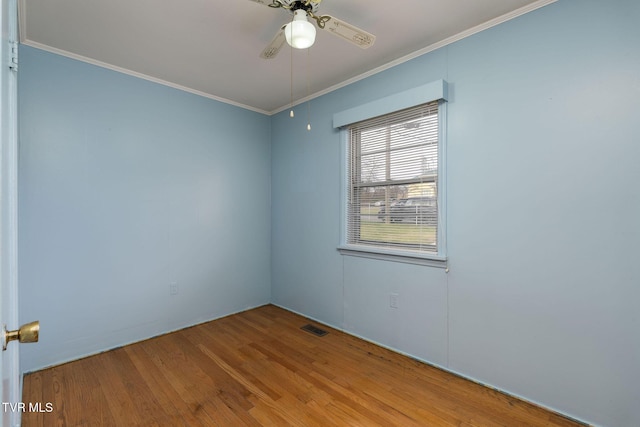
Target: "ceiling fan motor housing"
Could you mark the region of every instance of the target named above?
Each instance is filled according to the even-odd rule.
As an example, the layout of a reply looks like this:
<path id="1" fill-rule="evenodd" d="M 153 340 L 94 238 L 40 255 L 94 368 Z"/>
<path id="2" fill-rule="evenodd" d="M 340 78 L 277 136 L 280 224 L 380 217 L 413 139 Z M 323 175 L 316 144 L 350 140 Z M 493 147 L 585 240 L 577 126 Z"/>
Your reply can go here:
<path id="1" fill-rule="evenodd" d="M 313 2 L 308 2 L 297 0 L 290 3 L 290 10 L 295 13 L 296 10 L 300 10 L 301 9 L 308 13 L 313 11 L 314 7 L 318 4 Z"/>

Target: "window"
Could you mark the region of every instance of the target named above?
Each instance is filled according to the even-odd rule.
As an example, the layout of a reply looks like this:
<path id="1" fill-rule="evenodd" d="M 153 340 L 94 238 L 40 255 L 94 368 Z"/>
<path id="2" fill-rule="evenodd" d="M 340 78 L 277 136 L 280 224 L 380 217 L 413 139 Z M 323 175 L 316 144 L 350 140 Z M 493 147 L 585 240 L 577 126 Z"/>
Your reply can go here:
<path id="1" fill-rule="evenodd" d="M 348 158 L 347 243 L 392 248 L 437 254 L 438 230 L 438 102 L 433 102 L 358 123 L 349 126 Z"/>
<path id="2" fill-rule="evenodd" d="M 380 99 L 334 114 L 334 127 L 341 129 L 344 151 L 343 199 L 341 244 L 338 250 L 343 254 L 422 264 L 446 268 L 445 199 L 446 194 L 443 167 L 445 163 L 444 127 L 446 112 L 447 82 L 440 80 L 416 88 Z"/>

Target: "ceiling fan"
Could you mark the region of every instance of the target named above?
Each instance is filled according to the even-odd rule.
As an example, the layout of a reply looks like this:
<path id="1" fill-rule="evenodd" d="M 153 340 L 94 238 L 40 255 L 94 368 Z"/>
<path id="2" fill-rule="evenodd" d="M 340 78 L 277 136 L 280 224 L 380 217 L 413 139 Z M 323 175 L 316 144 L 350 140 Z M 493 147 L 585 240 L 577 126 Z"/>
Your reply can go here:
<path id="1" fill-rule="evenodd" d="M 307 19 L 312 18 L 318 28 L 326 30 L 333 34 L 346 40 L 363 49 L 370 47 L 375 42 L 375 36 L 346 22 L 329 15 L 319 15 L 317 11 L 319 3 L 323 0 L 250 0 L 274 8 L 283 8 L 293 14 L 293 20 L 281 27 L 273 39 L 260 55 L 261 58 L 268 59 L 274 58 L 286 41 L 293 47 L 301 49 L 310 47 L 315 39 L 315 27 Z"/>

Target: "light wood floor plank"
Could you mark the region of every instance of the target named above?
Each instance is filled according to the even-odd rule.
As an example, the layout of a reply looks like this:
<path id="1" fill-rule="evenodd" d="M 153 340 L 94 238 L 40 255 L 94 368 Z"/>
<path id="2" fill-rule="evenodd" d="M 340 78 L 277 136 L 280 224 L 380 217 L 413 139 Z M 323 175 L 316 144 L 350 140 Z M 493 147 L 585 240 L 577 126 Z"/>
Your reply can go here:
<path id="1" fill-rule="evenodd" d="M 23 414 L 23 427 L 74 426 L 169 426 L 201 427 L 218 426 L 297 426 L 301 427 L 358 426 L 446 427 L 537 426 L 575 427 L 581 424 L 518 399 L 324 326 L 318 325 L 330 333 L 323 337 L 317 337 L 299 329 L 310 320 L 274 306 L 268 305 L 66 364 L 25 375 L 23 401 L 53 405 L 53 412 L 27 412 Z"/>
<path id="2" fill-rule="evenodd" d="M 189 407 L 173 387 L 167 387 L 166 383 L 163 379 L 162 373 L 146 354 L 144 350 L 141 346 L 134 345 L 126 347 L 125 350 L 143 379 L 148 385 L 153 396 L 164 409 L 166 413 L 174 414 L 172 419 L 175 426 L 205 427 L 211 423 L 209 418 L 201 412 L 198 414 L 193 414 Z"/>

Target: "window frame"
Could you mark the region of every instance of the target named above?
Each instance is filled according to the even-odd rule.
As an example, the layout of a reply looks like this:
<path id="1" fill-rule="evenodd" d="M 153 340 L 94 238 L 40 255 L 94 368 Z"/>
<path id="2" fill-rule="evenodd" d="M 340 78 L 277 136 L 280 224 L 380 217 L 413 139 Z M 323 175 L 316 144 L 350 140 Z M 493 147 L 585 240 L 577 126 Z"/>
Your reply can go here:
<path id="1" fill-rule="evenodd" d="M 447 84 L 443 79 L 423 86 L 378 100 L 334 115 L 334 127 L 340 129 L 341 152 L 341 200 L 340 243 L 337 250 L 344 255 L 423 265 L 447 269 L 446 216 L 446 174 Z M 349 125 L 368 119 L 424 104 L 438 101 L 438 150 L 437 203 L 438 207 L 437 252 L 422 252 L 405 249 L 383 247 L 358 243 L 354 244 L 347 241 L 348 207 L 348 194 L 350 190 L 349 175 Z"/>

